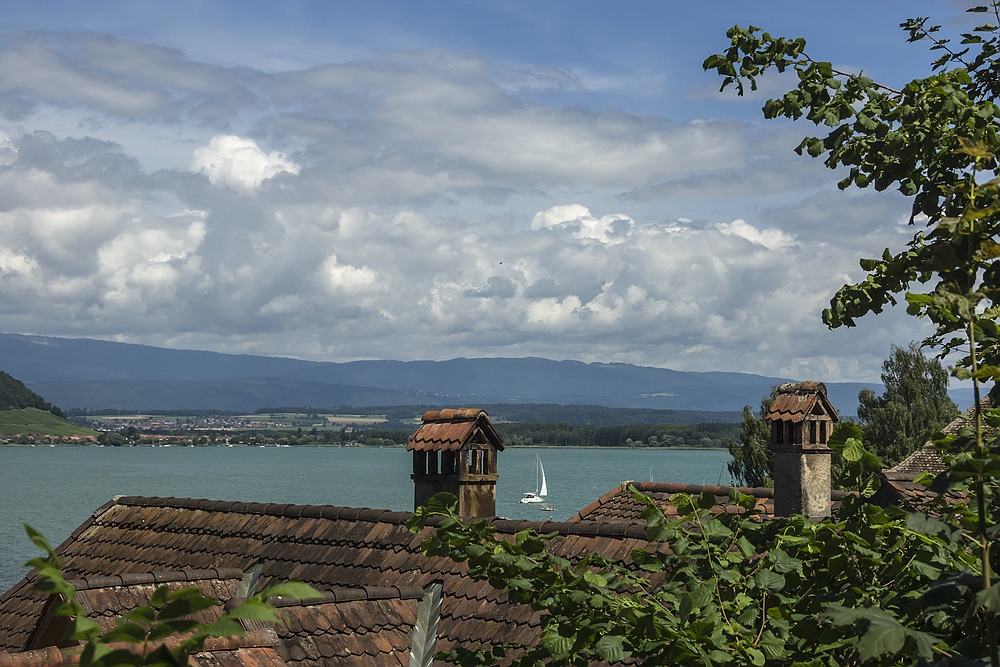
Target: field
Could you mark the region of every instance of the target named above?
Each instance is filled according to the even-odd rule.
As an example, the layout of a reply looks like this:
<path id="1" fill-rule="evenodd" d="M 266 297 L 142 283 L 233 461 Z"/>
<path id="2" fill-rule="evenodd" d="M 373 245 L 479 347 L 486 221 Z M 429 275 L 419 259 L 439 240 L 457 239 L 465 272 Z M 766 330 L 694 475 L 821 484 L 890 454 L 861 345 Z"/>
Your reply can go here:
<path id="1" fill-rule="evenodd" d="M 89 436 L 97 436 L 96 432 L 72 424 L 48 412 L 33 408 L 25 408 L 25 409 L 0 411 L 0 435 L 15 435 L 32 433 L 41 435 L 70 436 L 78 435 Z"/>

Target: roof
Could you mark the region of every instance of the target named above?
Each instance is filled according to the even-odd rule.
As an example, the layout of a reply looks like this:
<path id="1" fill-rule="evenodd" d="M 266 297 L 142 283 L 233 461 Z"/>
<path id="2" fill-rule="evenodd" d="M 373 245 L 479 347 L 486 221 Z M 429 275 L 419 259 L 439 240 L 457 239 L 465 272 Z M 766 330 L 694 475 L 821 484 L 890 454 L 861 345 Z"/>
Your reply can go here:
<path id="1" fill-rule="evenodd" d="M 484 410 L 473 408 L 461 408 L 436 411 L 427 411 L 422 417 L 421 424 L 405 446 L 408 451 L 456 451 L 474 442 L 490 445 L 501 452 L 504 448 L 502 441 L 490 422 L 488 415 Z"/>
<path id="2" fill-rule="evenodd" d="M 778 387 L 777 392 L 766 417 L 767 420 L 775 421 L 779 420 L 797 422 L 804 421 L 808 416 L 817 413 L 817 406 L 820 411 L 828 415 L 835 421 L 839 420 L 838 413 L 828 399 L 826 387 L 823 383 L 807 381 L 800 383 L 784 383 Z"/>
<path id="3" fill-rule="evenodd" d="M 942 501 L 947 505 L 951 505 L 968 502 L 970 497 L 968 493 L 960 490 L 950 489 L 943 494 L 939 494 L 928 487 L 912 481 L 891 480 L 883 478 L 882 483 L 873 501 L 877 504 L 885 506 L 890 504 L 899 505 L 914 511 L 930 511 L 934 514 L 934 506 Z"/>
<path id="4" fill-rule="evenodd" d="M 277 649 L 283 660 L 307 667 L 340 667 L 347 652 L 396 659 L 407 643 L 418 594 L 428 583 L 440 579 L 445 586 L 438 649 L 447 651 L 458 644 L 473 650 L 502 642 L 528 646 L 540 640 L 540 614 L 526 606 L 508 604 L 506 594 L 465 575 L 466 566 L 444 558 L 429 558 L 418 551 L 421 541 L 434 529 L 431 525 L 415 535 L 403 525 L 412 513 L 342 507 L 228 502 L 177 498 L 119 497 L 102 507 L 57 548 L 66 578 L 91 581 L 98 574 L 98 588 L 114 589 L 115 576 L 128 586 L 155 573 L 175 572 L 177 577 L 203 577 L 214 568 L 216 578 L 199 579 L 233 584 L 231 569 L 243 571 L 261 565 L 259 586 L 297 578 L 328 594 L 329 602 L 296 606 L 293 613 L 302 631 L 292 628 L 293 644 L 286 635 Z M 558 533 L 548 545 L 552 552 L 572 560 L 594 552 L 630 565 L 633 549 L 658 550 L 667 546 L 647 541 L 643 524 L 583 520 L 570 523 L 517 521 L 490 518 L 499 535 L 511 535 L 523 529 Z M 0 597 L 0 650 L 23 652 L 45 611 L 46 599 L 26 578 Z M 114 596 L 104 606 L 113 606 Z"/>
<path id="5" fill-rule="evenodd" d="M 579 512 L 569 521 L 608 521 L 629 522 L 645 526 L 645 521 L 640 515 L 647 505 L 633 498 L 630 490 L 630 486 L 651 497 L 656 505 L 668 515 L 677 515 L 676 505 L 671 502 L 674 495 L 683 494 L 698 496 L 706 492 L 716 497 L 718 512 L 741 513 L 745 512 L 744 508 L 729 503 L 729 492 L 735 488 L 742 493 L 756 498 L 756 508 L 766 518 L 774 518 L 773 489 L 765 487 L 750 488 L 743 487 L 693 485 L 647 482 L 625 482 L 604 494 L 596 501 Z M 834 511 L 839 508 L 841 500 L 848 494 L 838 490 L 832 490 L 832 507 Z"/>
<path id="6" fill-rule="evenodd" d="M 274 630 L 269 629 L 251 632 L 241 637 L 219 638 L 209 638 L 205 643 L 203 651 L 190 656 L 189 663 L 195 667 L 285 667 L 285 663 L 275 648 L 279 641 Z M 71 652 L 64 653 L 54 645 L 45 648 L 13 653 L 0 651 L 0 667 L 60 667 L 79 664 L 80 654 Z M 139 650 L 136 645 L 110 644 L 114 648 L 123 647 L 133 650 Z M 177 642 L 168 639 L 166 643 L 170 645 Z M 151 645 L 150 650 L 156 647 Z"/>
<path id="7" fill-rule="evenodd" d="M 883 470 L 882 475 L 886 480 L 912 482 L 918 477 L 925 472 L 936 474 L 943 472 L 949 468 L 942 460 L 941 456 L 932 442 L 928 441 L 920 448 L 916 450 L 893 467 Z M 962 428 L 970 425 L 970 420 L 974 415 L 976 406 L 972 406 L 940 431 L 946 435 L 958 435 Z M 991 408 L 991 400 L 988 396 L 980 400 L 981 409 Z M 984 435 L 996 435 L 997 429 L 984 428 Z"/>

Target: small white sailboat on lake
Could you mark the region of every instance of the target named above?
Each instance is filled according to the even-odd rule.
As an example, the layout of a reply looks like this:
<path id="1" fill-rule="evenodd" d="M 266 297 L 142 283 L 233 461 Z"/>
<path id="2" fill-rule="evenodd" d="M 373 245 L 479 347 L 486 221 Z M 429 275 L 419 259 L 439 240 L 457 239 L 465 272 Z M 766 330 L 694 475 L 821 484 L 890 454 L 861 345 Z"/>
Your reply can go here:
<path id="1" fill-rule="evenodd" d="M 544 470 L 542 463 L 538 454 L 536 454 L 536 490 L 533 492 L 525 492 L 519 502 L 523 504 L 534 503 L 543 503 L 547 493 L 547 488 Z"/>

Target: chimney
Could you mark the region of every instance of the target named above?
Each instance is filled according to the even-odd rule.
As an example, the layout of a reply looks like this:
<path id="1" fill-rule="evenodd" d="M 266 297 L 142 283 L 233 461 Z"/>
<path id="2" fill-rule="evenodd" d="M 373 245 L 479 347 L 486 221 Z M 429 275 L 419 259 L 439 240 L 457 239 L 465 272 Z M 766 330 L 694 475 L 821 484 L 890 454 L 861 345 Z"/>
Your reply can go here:
<path id="1" fill-rule="evenodd" d="M 766 418 L 771 427 L 770 446 L 773 456 L 774 490 L 774 514 L 785 518 L 794 514 L 802 514 L 815 519 L 831 516 L 831 451 L 827 444 L 839 416 L 828 399 L 825 385 L 818 382 L 781 384 Z"/>
<path id="2" fill-rule="evenodd" d="M 426 411 L 417 430 L 407 444 L 406 449 L 413 454 L 414 508 L 423 505 L 435 494 L 444 491 L 457 496 L 459 515 L 468 520 L 496 516 L 497 453 L 504 450 L 503 442 L 492 426 L 485 411 L 471 408 Z"/>

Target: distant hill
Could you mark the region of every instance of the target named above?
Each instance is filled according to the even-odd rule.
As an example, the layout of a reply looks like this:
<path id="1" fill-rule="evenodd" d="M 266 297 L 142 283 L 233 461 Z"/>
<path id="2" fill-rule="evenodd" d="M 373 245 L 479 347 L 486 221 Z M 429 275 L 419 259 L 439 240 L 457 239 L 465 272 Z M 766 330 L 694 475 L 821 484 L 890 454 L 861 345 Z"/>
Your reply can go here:
<path id="1" fill-rule="evenodd" d="M 0 411 L 0 435 L 7 435 L 34 434 L 56 436 L 97 435 L 97 433 L 88 429 L 76 426 L 50 412 L 32 407 Z"/>
<path id="2" fill-rule="evenodd" d="M 167 349 L 105 341 L 0 334 L 0 356 L 8 372 L 23 379 L 30 388 L 67 409 L 222 409 L 248 411 L 267 406 L 410 405 L 463 405 L 539 403 L 667 410 L 738 412 L 745 405 L 757 406 L 776 384 L 792 379 L 731 372 L 687 372 L 617 363 L 611 364 L 529 358 L 513 359 L 455 359 L 444 361 L 361 361 L 338 363 Z M 869 387 L 880 393 L 882 386 L 871 383 L 827 383 L 832 401 L 845 416 L 856 411 L 858 390 Z"/>
<path id="3" fill-rule="evenodd" d="M 49 412 L 58 417 L 66 417 L 61 410 L 48 402 L 40 395 L 27 388 L 23 382 L 5 372 L 0 371 L 0 410 L 15 410 L 25 408 L 35 408 Z"/>

